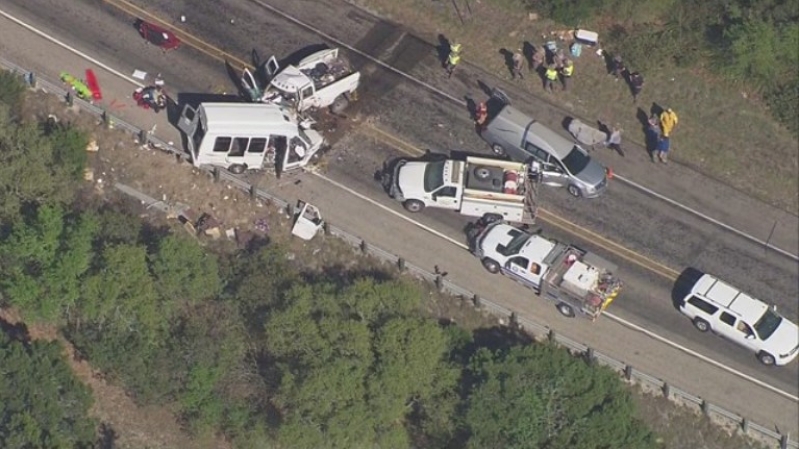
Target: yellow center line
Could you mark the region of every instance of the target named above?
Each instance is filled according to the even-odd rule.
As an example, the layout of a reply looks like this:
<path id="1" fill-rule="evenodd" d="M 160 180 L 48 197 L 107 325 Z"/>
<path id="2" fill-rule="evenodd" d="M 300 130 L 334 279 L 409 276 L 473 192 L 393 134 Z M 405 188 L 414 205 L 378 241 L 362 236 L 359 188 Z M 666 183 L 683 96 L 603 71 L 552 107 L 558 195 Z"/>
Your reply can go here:
<path id="1" fill-rule="evenodd" d="M 675 280 L 679 273 L 675 270 L 608 239 L 594 232 L 542 208 L 538 208 L 539 218 L 544 221 L 565 231 L 582 238 L 589 237 L 594 244 L 628 261 L 671 280 Z M 134 17 L 143 18 L 173 32 L 187 44 L 214 59 L 238 64 L 240 69 L 250 66 L 245 61 L 195 36 L 176 27 L 143 9 L 124 0 L 102 0 L 108 4 L 113 6 Z M 424 155 L 425 151 L 407 142 L 399 137 L 379 128 L 373 124 L 367 124 L 359 131 L 364 132 L 377 140 L 381 141 L 406 154 L 413 156 Z"/>

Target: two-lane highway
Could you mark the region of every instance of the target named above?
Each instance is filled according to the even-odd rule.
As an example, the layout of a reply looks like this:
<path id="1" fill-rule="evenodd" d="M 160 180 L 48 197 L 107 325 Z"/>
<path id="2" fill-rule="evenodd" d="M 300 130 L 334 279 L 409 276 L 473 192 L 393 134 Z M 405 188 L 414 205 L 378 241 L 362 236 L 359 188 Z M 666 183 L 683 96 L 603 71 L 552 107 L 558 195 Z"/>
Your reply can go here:
<path id="1" fill-rule="evenodd" d="M 632 262 L 611 245 L 590 237 L 592 231 L 676 270 L 691 265 L 710 270 L 763 297 L 784 297 L 783 308 L 796 315 L 796 267 L 731 234 L 723 232 L 687 213 L 668 207 L 637 191 L 615 184 L 608 196 L 596 201 L 573 200 L 562 191 L 544 190 L 544 208 L 585 229 L 577 229 L 578 236 L 569 235 L 562 229 L 567 226 L 552 217 L 542 222 L 547 234 L 562 240 L 573 241 L 589 236 L 584 244 L 619 263 L 629 287 L 613 307 L 612 312 L 781 388 L 796 396 L 797 364 L 778 370 L 765 370 L 748 354 L 720 340 L 695 333 L 689 323 L 670 307 L 671 279 Z M 420 146 L 438 149 L 460 148 L 485 152 L 484 146 L 472 132 L 471 123 L 465 111 L 443 103 L 436 97 L 378 67 L 366 64 L 367 77 L 358 124 L 336 146 L 328 158 L 326 176 L 392 210 L 400 210 L 372 179 L 372 173 L 388 158 L 418 154 Z M 52 28 L 65 40 L 128 74 L 135 68 L 164 73 L 172 92 L 201 92 L 219 88 L 233 89 L 223 65 L 208 52 L 186 48 L 167 57 L 142 45 L 131 26 L 132 18 L 111 9 L 78 3 L 67 12 L 62 10 Z M 318 38 L 269 16 L 250 11 L 250 18 L 236 17 L 236 25 L 214 30 L 222 35 L 200 36 L 214 46 L 230 52 L 230 58 L 247 59 L 251 49 L 243 42 L 241 48 L 232 48 L 223 30 L 253 29 L 255 23 L 270 23 L 270 28 L 258 33 L 280 55 L 286 55 L 309 43 L 318 42 Z M 466 221 L 456 214 L 439 211 L 431 211 L 413 218 L 457 240 Z M 49 30 L 52 18 L 43 20 L 37 9 L 46 5 L 31 1 L 15 12 Z M 525 295 L 524 291 L 487 287 L 495 280 L 480 271 L 481 293 L 494 298 L 502 290 L 511 295 Z M 369 204 L 358 201 L 362 216 L 381 216 L 375 227 L 394 227 L 398 218 L 372 212 Z M 409 259 L 424 249 L 413 235 L 403 234 Z M 310 179 L 301 184 L 308 187 L 308 193 L 325 202 L 319 205 L 330 210 L 334 203 L 314 189 Z M 463 254 L 456 261 L 433 259 L 442 265 L 480 266 Z M 589 328 L 601 333 L 603 326 L 588 328 L 585 323 L 568 323 L 565 327 L 582 336 Z M 360 125 L 368 116 L 381 131 L 370 131 Z M 47 61 L 38 61 L 42 72 L 57 73 L 58 67 L 47 67 Z M 556 320 L 540 310 L 543 304 L 534 302 L 537 308 L 531 313 Z M 94 26 L 81 29 L 80 21 L 88 17 Z M 380 51 L 390 53 L 404 47 L 390 46 Z M 405 58 L 424 60 L 425 54 L 412 58 L 414 49 Z M 511 301 L 528 311 L 530 304 Z M 223 22 L 224 13 L 218 12 L 216 21 Z M 335 222 L 344 225 L 338 214 Z"/>

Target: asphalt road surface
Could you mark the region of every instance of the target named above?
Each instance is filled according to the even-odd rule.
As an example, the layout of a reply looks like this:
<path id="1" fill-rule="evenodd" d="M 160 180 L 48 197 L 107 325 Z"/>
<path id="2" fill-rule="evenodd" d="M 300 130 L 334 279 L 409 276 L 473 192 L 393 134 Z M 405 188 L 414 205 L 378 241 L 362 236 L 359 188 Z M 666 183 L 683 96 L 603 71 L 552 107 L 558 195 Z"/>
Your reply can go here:
<path id="1" fill-rule="evenodd" d="M 278 187 L 268 176 L 258 180 L 265 186 L 317 203 L 333 222 L 410 259 L 438 265 L 449 271 L 452 280 L 497 301 L 502 300 L 586 344 L 595 341 L 619 358 L 652 366 L 651 372 L 717 403 L 733 394 L 738 396 L 731 408 L 756 420 L 758 416 L 780 423 L 783 430 L 796 423 L 796 403 L 769 408 L 760 388 L 743 386 L 728 375 L 709 371 L 701 362 L 689 360 L 675 371 L 678 356 L 646 339 L 613 342 L 616 335 L 627 335 L 607 319 L 592 323 L 560 319 L 550 305 L 538 299 L 529 300 L 529 293 L 507 280 L 497 281 L 465 252 L 436 239 L 370 203 L 353 198 L 310 175 L 300 175 L 301 184 L 283 183 Z M 596 200 L 575 200 L 562 190 L 542 189 L 543 208 L 678 271 L 689 265 L 712 272 L 759 297 L 772 299 L 785 314 L 796 319 L 799 271 L 796 263 L 616 181 L 606 196 Z M 442 151 L 454 149 L 485 153 L 489 151 L 474 133 L 468 111 L 362 58 L 352 57 L 365 76 L 361 99 L 332 134 L 340 138 L 326 159 L 326 176 L 403 215 L 402 208 L 387 197 L 372 175 L 386 160 L 415 153 L 411 146 Z M 187 100 L 193 94 L 236 91 L 223 63 L 208 54 L 186 46 L 168 56 L 144 44 L 132 27 L 133 18 L 100 1 L 73 2 L 68 9 L 53 0 L 11 1 L 2 8 L 47 31 L 127 75 L 136 69 L 162 73 L 172 94 Z M 603 244 L 576 236 L 546 222 L 540 222 L 546 235 L 587 247 L 618 264 L 627 288 L 611 309 L 613 313 L 792 394 L 797 395 L 797 363 L 778 369 L 762 368 L 751 354 L 712 336 L 699 334 L 670 304 L 671 281 L 616 255 Z M 186 13 L 188 22 L 180 27 L 240 59 L 250 60 L 254 49 L 261 58 L 273 54 L 281 58 L 311 44 L 325 42 L 316 35 L 276 16 L 252 2 L 171 2 L 150 2 L 147 10 L 169 20 Z M 282 8 L 294 3 L 297 15 L 341 39 L 443 89 L 451 89 L 437 65 L 435 51 L 428 44 L 370 16 L 344 7 L 327 9 L 324 2 L 274 2 Z M 53 78 L 67 66 L 85 67 L 72 56 L 51 57 L 52 48 L 32 46 L 33 39 L 19 40 L 10 36 L 0 39 L 3 54 Z M 427 211 L 412 218 L 461 242 L 466 218 L 446 211 Z M 536 117 L 553 126 L 561 121 L 564 113 L 531 99 L 520 107 L 536 113 Z M 484 97 L 472 75 L 461 74 L 453 91 L 467 90 L 479 101 Z M 690 204 L 715 200 L 712 188 L 700 190 L 698 181 L 692 198 L 669 195 Z M 371 130 L 373 126 L 397 136 L 408 144 L 399 143 Z M 159 124 L 159 132 L 174 133 L 166 124 Z M 618 156 L 609 153 L 598 156 L 607 162 Z M 706 379 L 688 379 L 695 373 L 703 372 Z M 12 32 L 3 21 L 3 33 Z M 758 403 L 764 407 L 748 414 Z M 479 77 L 490 85 L 490 77 Z"/>

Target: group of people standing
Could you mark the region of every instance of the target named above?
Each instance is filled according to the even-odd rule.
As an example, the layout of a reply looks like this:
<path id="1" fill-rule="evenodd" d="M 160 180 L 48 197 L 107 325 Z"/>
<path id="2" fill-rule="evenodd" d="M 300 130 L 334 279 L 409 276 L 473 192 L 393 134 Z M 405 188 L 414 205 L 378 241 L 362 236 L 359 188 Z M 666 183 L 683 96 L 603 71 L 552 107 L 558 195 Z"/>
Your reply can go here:
<path id="1" fill-rule="evenodd" d="M 575 70 L 574 62 L 566 57 L 562 50 L 548 47 L 536 52 L 531 55 L 530 69 L 543 75 L 544 89 L 552 93 L 556 82 L 560 81 L 563 91 L 568 90 Z M 668 164 L 668 154 L 670 150 L 670 136 L 678 121 L 678 116 L 670 107 L 654 113 L 648 118 L 647 137 L 653 161 L 658 160 L 664 164 Z M 638 72 L 628 70 L 621 57 L 616 54 L 609 62 L 610 73 L 616 80 L 623 79 L 628 85 L 635 104 L 644 86 L 644 76 Z M 449 78 L 461 60 L 462 44 L 452 43 L 449 47 L 449 52 L 443 65 Z M 519 48 L 511 57 L 510 62 L 513 79 L 524 79 L 524 68 L 526 57 Z M 623 157 L 624 153 L 621 149 L 621 128 L 617 125 L 607 131 L 606 146 L 615 150 Z M 480 128 L 488 115 L 483 102 L 476 111 L 476 123 Z"/>

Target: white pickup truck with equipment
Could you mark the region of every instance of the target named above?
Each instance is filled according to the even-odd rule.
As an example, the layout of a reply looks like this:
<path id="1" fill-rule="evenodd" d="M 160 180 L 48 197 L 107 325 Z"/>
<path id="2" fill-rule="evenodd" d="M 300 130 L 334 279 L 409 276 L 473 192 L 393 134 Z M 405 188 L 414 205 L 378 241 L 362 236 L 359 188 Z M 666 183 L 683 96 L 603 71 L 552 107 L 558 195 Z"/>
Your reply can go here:
<path id="1" fill-rule="evenodd" d="M 384 178 L 391 197 L 401 202 L 406 210 L 413 213 L 421 211 L 427 207 L 441 208 L 455 210 L 466 216 L 479 217 L 489 214 L 509 221 L 527 224 L 532 224 L 535 220 L 537 189 L 538 182 L 537 169 L 526 164 L 504 160 L 475 157 L 467 157 L 465 161 L 450 159 L 431 162 L 403 160 L 397 162 L 390 178 Z"/>
<path id="2" fill-rule="evenodd" d="M 578 313 L 594 321 L 618 295 L 623 284 L 614 274 L 616 267 L 611 263 L 594 254 L 572 245 L 563 244 L 498 221 L 483 219 L 475 226 L 469 236 L 473 254 L 481 259 L 483 265 L 490 273 L 501 273 L 532 289 L 535 293 L 555 302 L 560 313 L 568 317 L 573 317 Z"/>
<path id="3" fill-rule="evenodd" d="M 242 84 L 250 101 L 256 102 L 277 103 L 293 108 L 299 113 L 314 109 L 330 107 L 331 112 L 337 114 L 343 111 L 355 97 L 360 81 L 360 72 L 354 70 L 347 58 L 340 54 L 339 48 L 321 50 L 303 59 L 296 65 L 289 65 L 281 68 L 273 55 L 263 66 L 264 81 L 245 68 L 242 77 Z"/>

